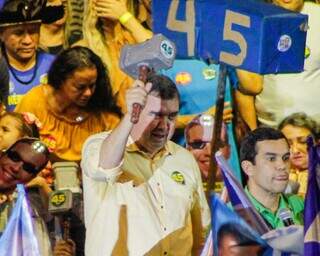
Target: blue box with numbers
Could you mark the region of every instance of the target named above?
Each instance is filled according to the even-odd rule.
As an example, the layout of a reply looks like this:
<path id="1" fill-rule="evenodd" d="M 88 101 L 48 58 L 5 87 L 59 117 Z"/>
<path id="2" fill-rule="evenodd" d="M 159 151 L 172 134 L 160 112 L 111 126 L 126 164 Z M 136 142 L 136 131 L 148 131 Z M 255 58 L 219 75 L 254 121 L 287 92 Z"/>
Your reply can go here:
<path id="1" fill-rule="evenodd" d="M 206 0 L 199 0 L 197 6 L 202 14 L 200 19 L 197 20 L 196 27 L 207 31 L 206 35 L 202 33 L 198 37 L 197 54 L 204 58 L 212 57 L 215 60 L 229 64 L 236 67 L 262 74 L 273 73 L 298 72 L 303 70 L 306 37 L 307 21 L 307 16 L 289 11 L 273 5 L 255 1 L 235 0 L 216 0 L 212 1 Z"/>
<path id="2" fill-rule="evenodd" d="M 155 33 L 162 33 L 177 44 L 177 57 L 182 58 L 194 57 L 206 59 L 210 58 L 216 61 L 228 64 L 235 67 L 262 74 L 275 73 L 300 72 L 303 70 L 308 16 L 286 10 L 271 4 L 249 0 L 153 0 L 153 29 Z"/>

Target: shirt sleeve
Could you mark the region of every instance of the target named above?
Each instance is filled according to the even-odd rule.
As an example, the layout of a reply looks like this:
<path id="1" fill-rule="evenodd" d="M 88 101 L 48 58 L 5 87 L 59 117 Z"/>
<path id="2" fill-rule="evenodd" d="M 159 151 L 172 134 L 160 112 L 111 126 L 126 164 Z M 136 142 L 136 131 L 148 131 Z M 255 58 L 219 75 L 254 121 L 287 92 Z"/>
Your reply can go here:
<path id="1" fill-rule="evenodd" d="M 83 173 L 83 175 L 94 180 L 99 181 L 104 181 L 110 183 L 115 183 L 118 178 L 121 174 L 121 167 L 123 163 L 123 159 L 118 166 L 110 169 L 105 169 L 99 166 L 99 159 L 101 146 L 103 142 L 108 136 L 111 132 L 105 132 L 90 137 L 85 143 L 83 147 L 82 153 L 82 157 L 81 166 Z"/>
<path id="2" fill-rule="evenodd" d="M 45 98 L 44 100 L 43 86 L 37 86 L 33 88 L 28 92 L 28 93 L 23 96 L 21 100 L 16 106 L 14 110 L 16 112 L 22 113 L 24 112 L 28 112 L 32 113 L 37 116 L 40 120 L 42 119 L 41 112 L 47 112 L 41 108 L 45 106 L 44 104 Z"/>

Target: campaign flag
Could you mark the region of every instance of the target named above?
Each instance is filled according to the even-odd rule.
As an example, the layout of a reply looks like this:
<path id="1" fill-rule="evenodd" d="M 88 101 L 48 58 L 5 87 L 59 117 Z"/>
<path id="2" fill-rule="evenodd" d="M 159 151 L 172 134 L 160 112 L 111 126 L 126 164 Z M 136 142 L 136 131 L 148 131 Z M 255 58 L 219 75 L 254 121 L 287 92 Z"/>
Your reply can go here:
<path id="1" fill-rule="evenodd" d="M 249 225 L 261 235 L 267 233 L 270 229 L 264 220 L 257 211 L 246 194 L 242 186 L 236 178 L 233 173 L 230 166 L 219 150 L 215 155 L 218 164 L 221 170 L 223 177 L 225 186 L 228 192 L 229 198 L 234 209 Z"/>
<path id="2" fill-rule="evenodd" d="M 293 256 L 302 255 L 303 251 L 303 227 L 301 226 L 295 225 L 272 230 L 262 236 L 261 236 L 253 229 L 248 224 L 243 218 L 229 208 L 224 202 L 219 199 L 217 195 L 212 195 L 211 200 L 212 226 L 212 239 L 208 243 L 213 243 L 214 252 L 213 256 L 226 255 L 231 252 L 237 252 L 237 255 L 251 255 L 274 256 Z M 212 255 L 208 249 L 205 247 L 201 255 L 202 256 Z M 226 238 L 227 241 L 223 240 Z"/>
<path id="3" fill-rule="evenodd" d="M 305 198 L 304 221 L 304 255 L 320 255 L 320 191 L 320 145 L 313 145 L 313 141 L 310 137 L 308 140 L 309 169 L 307 191 Z"/>
<path id="4" fill-rule="evenodd" d="M 227 205 L 219 199 L 217 195 L 213 195 L 211 198 L 212 227 L 212 232 L 214 248 L 214 255 L 218 255 L 218 251 L 221 250 L 220 255 L 223 255 L 223 247 L 223 240 L 225 236 L 234 236 L 234 239 L 239 241 L 234 241 L 237 247 L 237 250 L 242 252 L 241 255 L 249 255 L 254 252 L 261 252 L 266 250 L 269 248 L 266 242 L 261 238 L 259 234 L 248 225 L 237 213 L 232 211 Z"/>
<path id="5" fill-rule="evenodd" d="M 201 253 L 200 256 L 213 256 L 213 244 L 212 233 L 212 229 L 211 229 L 207 238 L 206 237 L 206 241 Z"/>
<path id="6" fill-rule="evenodd" d="M 23 185 L 19 184 L 17 187 L 18 191 L 18 197 L 12 212 L 5 230 L 2 235 L 0 239 L 0 256 L 40 256 L 38 244 L 33 228 L 32 218 L 29 210 L 29 206 L 26 198 L 26 194 Z"/>

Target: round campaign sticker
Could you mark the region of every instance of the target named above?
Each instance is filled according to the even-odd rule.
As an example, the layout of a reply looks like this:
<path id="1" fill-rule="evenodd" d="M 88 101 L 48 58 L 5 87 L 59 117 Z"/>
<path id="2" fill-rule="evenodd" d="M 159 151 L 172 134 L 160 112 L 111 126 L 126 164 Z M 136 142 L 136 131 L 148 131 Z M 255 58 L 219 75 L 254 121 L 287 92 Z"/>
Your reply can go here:
<path id="1" fill-rule="evenodd" d="M 187 85 L 191 83 L 192 81 L 192 75 L 190 73 L 182 71 L 177 74 L 175 78 L 176 84 L 181 85 Z"/>
<path id="2" fill-rule="evenodd" d="M 161 43 L 160 47 L 161 51 L 161 52 L 165 57 L 169 59 L 173 58 L 174 54 L 174 48 L 171 42 L 167 41 L 168 40 L 163 40 Z"/>
<path id="3" fill-rule="evenodd" d="M 61 192 L 57 192 L 52 196 L 51 200 L 51 204 L 55 206 L 55 207 L 59 207 L 60 206 L 65 202 L 66 202 L 66 194 L 65 196 L 64 192 L 60 191 Z"/>
<path id="4" fill-rule="evenodd" d="M 185 180 L 183 174 L 178 171 L 174 171 L 173 173 L 172 171 L 171 177 L 174 181 L 178 183 L 183 185 L 185 184 Z"/>
<path id="5" fill-rule="evenodd" d="M 289 50 L 292 44 L 292 40 L 290 36 L 288 35 L 282 35 L 279 40 L 278 43 L 277 49 L 281 52 L 285 52 Z"/>

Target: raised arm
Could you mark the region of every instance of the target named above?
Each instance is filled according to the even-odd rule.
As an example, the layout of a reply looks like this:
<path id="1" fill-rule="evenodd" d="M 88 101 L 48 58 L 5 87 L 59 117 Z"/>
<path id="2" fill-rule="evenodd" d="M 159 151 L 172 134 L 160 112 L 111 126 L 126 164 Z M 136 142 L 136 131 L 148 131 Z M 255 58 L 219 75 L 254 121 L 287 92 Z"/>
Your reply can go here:
<path id="1" fill-rule="evenodd" d="M 146 40 L 151 38 L 153 33 L 149 30 L 143 27 L 140 22 L 127 8 L 126 1 L 124 0 L 95 0 L 95 8 L 99 17 L 107 18 L 113 20 L 118 20 L 133 36 L 137 43 L 143 42 Z"/>
<path id="2" fill-rule="evenodd" d="M 118 166 L 121 163 L 129 135 L 133 127 L 133 123 L 131 121 L 132 107 L 133 103 L 139 103 L 142 107 L 146 104 L 147 92 L 142 81 L 136 80 L 132 88 L 127 91 L 126 96 L 127 112 L 124 116 L 119 124 L 107 138 L 103 141 L 100 152 L 99 162 L 99 166 L 105 169 L 111 169 Z"/>
<path id="3" fill-rule="evenodd" d="M 257 120 L 255 107 L 254 100 L 255 102 L 255 97 L 250 95 L 246 95 L 237 90 L 235 93 L 236 103 L 238 107 L 239 112 L 241 116 L 247 125 L 249 126 L 250 130 L 253 130 L 257 128 Z"/>
<path id="4" fill-rule="evenodd" d="M 262 91 L 263 87 L 263 76 L 262 76 L 258 74 L 243 70 L 239 69 L 236 70 L 239 81 L 239 89 L 242 93 L 250 95 L 256 95 L 260 93 Z"/>

